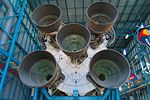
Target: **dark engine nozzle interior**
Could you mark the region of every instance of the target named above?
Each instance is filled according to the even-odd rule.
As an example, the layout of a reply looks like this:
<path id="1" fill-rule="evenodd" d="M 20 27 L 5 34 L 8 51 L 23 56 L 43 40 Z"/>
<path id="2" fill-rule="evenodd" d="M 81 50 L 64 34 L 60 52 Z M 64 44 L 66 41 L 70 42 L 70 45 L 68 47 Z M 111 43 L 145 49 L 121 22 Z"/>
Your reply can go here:
<path id="1" fill-rule="evenodd" d="M 42 31 L 40 32 L 49 33 L 50 33 L 58 30 L 61 24 L 61 13 L 60 9 L 56 6 L 51 4 L 44 4 L 46 5 L 41 5 L 34 9 L 31 15 L 32 20 L 35 25 Z"/>
<path id="2" fill-rule="evenodd" d="M 98 85 L 102 87 L 108 88 L 112 89 L 117 88 L 123 84 L 128 78 L 130 71 L 130 66 L 126 58 L 120 53 L 114 50 L 108 49 L 106 50 L 104 50 L 99 52 L 94 55 L 90 62 L 89 71 L 89 73 L 93 81 Z"/>
<path id="3" fill-rule="evenodd" d="M 89 45 L 91 39 L 91 35 L 89 31 L 83 26 L 79 24 L 73 23 L 69 24 L 66 25 L 58 31 L 58 35 L 57 33 L 56 38 L 57 45 L 61 48 L 64 53 L 72 58 L 77 58 L 82 55 L 85 54 L 86 54 L 87 49 Z"/>
<path id="4" fill-rule="evenodd" d="M 32 52 L 25 57 L 21 63 L 18 71 L 19 73 L 20 78 L 22 82 L 28 86 L 33 87 L 46 87 L 51 85 L 55 82 L 62 76 L 63 76 L 61 72 L 61 70 L 52 54 L 46 51 L 35 51 L 33 52 Z"/>
<path id="5" fill-rule="evenodd" d="M 116 7 L 109 3 L 105 2 L 96 2 L 92 4 L 88 7 L 87 12 L 87 26 L 89 30 L 93 33 L 100 34 L 102 34 L 110 30 L 111 30 L 111 29 L 116 21 L 117 20 L 118 12 Z"/>

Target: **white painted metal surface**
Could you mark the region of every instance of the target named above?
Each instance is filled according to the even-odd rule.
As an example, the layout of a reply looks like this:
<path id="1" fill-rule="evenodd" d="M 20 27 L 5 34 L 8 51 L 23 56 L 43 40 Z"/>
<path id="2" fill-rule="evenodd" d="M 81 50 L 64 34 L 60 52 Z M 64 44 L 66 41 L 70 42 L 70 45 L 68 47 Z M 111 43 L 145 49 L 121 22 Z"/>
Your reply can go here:
<path id="1" fill-rule="evenodd" d="M 71 95 L 73 94 L 73 90 L 78 90 L 80 95 L 84 95 L 89 92 L 95 89 L 95 88 L 92 83 L 89 82 L 86 78 L 86 76 L 89 71 L 89 63 L 94 54 L 98 52 L 99 51 L 106 49 L 107 41 L 105 40 L 98 48 L 94 50 L 89 47 L 87 53 L 88 53 L 88 57 L 79 65 L 75 64 L 72 64 L 70 58 L 63 53 L 62 50 L 58 49 L 56 49 L 49 44 L 48 42 L 46 43 L 47 49 L 46 51 L 48 51 L 53 54 L 55 58 L 57 61 L 57 62 L 62 70 L 62 71 L 65 76 L 65 80 L 56 88 L 59 89 L 61 91 L 65 92 L 66 94 Z"/>

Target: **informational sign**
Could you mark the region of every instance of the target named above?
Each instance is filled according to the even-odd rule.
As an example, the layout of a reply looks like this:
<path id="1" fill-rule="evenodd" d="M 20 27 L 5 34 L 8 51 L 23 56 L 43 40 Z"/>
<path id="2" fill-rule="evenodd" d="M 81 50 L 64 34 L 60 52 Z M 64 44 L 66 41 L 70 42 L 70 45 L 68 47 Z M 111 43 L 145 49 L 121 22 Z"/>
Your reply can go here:
<path id="1" fill-rule="evenodd" d="M 129 78 L 128 79 L 129 82 L 133 82 L 137 80 L 138 80 L 138 78 L 135 74 L 131 73 Z"/>
<path id="2" fill-rule="evenodd" d="M 147 46 L 150 47 L 150 28 L 147 27 L 143 25 L 141 25 L 137 32 L 137 39 L 139 43 Z"/>

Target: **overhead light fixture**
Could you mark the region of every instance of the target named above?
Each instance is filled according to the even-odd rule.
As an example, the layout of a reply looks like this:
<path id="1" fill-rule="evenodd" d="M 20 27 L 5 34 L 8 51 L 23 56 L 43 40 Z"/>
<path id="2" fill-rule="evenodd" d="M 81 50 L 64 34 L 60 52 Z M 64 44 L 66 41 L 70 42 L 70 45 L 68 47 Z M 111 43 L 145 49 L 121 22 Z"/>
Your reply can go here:
<path id="1" fill-rule="evenodd" d="M 126 33 L 125 39 L 128 39 L 129 35 L 127 34 Z"/>
<path id="2" fill-rule="evenodd" d="M 123 55 L 126 55 L 127 54 L 125 48 L 123 51 Z"/>

